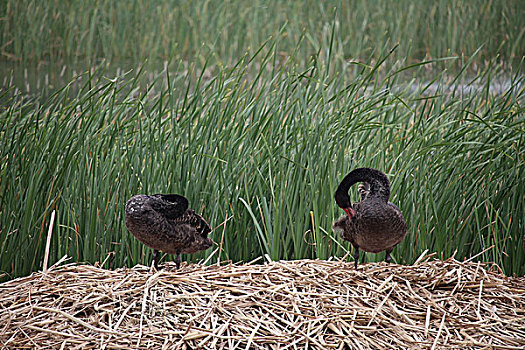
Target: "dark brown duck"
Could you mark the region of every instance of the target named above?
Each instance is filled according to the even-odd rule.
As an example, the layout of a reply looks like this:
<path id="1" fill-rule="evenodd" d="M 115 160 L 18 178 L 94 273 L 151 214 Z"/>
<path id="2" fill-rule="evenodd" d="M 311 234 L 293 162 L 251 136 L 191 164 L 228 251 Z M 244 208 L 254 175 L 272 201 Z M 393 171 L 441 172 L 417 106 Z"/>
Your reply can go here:
<path id="1" fill-rule="evenodd" d="M 175 261 L 178 269 L 180 266 L 180 253 L 188 254 L 207 249 L 214 243 L 207 235 L 212 230 L 203 217 L 188 208 L 188 201 L 184 196 L 173 194 L 157 194 L 150 196 L 141 194 L 134 196 L 128 200 L 125 210 L 126 214 L 126 227 L 140 242 L 154 249 L 153 258 L 154 266 L 158 269 L 158 251 L 177 255 Z"/>
<path id="2" fill-rule="evenodd" d="M 371 168 L 358 168 L 347 174 L 338 187 L 335 193 L 336 202 L 347 214 L 334 222 L 333 229 L 340 232 L 341 237 L 351 243 L 354 248 L 355 267 L 357 268 L 359 256 L 359 249 L 367 252 L 376 253 L 386 251 L 386 262 L 389 263 L 391 259 L 390 255 L 394 247 L 402 241 L 407 232 L 406 222 L 399 208 L 388 201 L 390 196 L 390 184 L 386 175 L 379 171 Z M 361 181 L 359 188 L 361 202 L 351 204 L 348 192 L 351 186 Z"/>

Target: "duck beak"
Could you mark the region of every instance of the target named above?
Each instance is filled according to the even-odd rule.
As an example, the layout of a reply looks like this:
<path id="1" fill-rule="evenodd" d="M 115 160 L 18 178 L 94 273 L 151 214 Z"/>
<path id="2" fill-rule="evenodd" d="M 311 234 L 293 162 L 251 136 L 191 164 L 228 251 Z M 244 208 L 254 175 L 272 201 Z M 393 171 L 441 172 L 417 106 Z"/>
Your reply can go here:
<path id="1" fill-rule="evenodd" d="M 352 218 L 355 214 L 355 211 L 351 208 L 343 208 L 343 209 L 348 215 L 351 220 Z"/>

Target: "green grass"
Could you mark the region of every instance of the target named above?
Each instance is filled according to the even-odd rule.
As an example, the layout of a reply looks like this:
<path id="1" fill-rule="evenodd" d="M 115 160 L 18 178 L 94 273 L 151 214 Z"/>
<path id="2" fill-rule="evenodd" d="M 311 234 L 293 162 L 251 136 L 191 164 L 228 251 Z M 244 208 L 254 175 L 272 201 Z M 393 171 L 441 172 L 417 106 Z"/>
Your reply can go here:
<path id="1" fill-rule="evenodd" d="M 112 267 L 150 262 L 151 252 L 125 231 L 124 206 L 127 199 L 137 193 L 181 193 L 188 197 L 192 208 L 204 215 L 215 229 L 211 237 L 223 248 L 210 261 L 230 259 L 248 261 L 267 253 L 272 259 L 325 258 L 344 255 L 349 246 L 331 231 L 331 222 L 341 214 L 333 199 L 334 189 L 345 174 L 355 167 L 370 166 L 386 172 L 392 181 L 392 200 L 404 211 L 410 231 L 405 239 L 392 253 L 396 263 L 411 264 L 425 248 L 444 256 L 468 257 L 488 248 L 478 259 L 496 262 L 508 275 L 525 273 L 525 255 L 522 247 L 525 212 L 524 139 L 525 132 L 523 75 L 515 71 L 504 94 L 491 94 L 489 84 L 500 72 L 494 63 L 474 77 L 438 75 L 430 82 L 413 81 L 407 84 L 400 77 L 408 73 L 416 75 L 426 66 L 402 66 L 396 70 L 380 69 L 381 62 L 358 64 L 358 74 L 330 75 L 336 57 L 312 61 L 306 70 L 292 61 L 284 65 L 277 61 L 280 51 L 273 40 L 263 49 L 207 77 L 204 70 L 186 70 L 182 62 L 178 70 L 160 76 L 154 85 L 140 85 L 141 71 L 108 80 L 103 72 L 87 73 L 43 101 L 31 100 L 8 89 L 0 97 L 0 270 L 7 273 L 6 278 L 23 275 L 41 268 L 52 210 L 57 212 L 51 243 L 50 262 L 54 263 L 66 254 L 76 261 L 102 262 L 114 252 Z M 254 75 L 246 73 L 256 62 L 261 69 Z M 194 260 L 208 256 L 216 248 L 197 254 Z M 383 260 L 383 255 L 368 254 L 368 260 Z"/>
<path id="2" fill-rule="evenodd" d="M 94 60 L 101 57 L 114 61 L 131 60 L 185 60 L 202 63 L 208 55 L 199 54 L 208 51 L 214 65 L 230 64 L 237 61 L 247 50 L 260 47 L 269 36 L 276 37 L 281 29 L 279 52 L 289 54 L 303 35 L 307 37 L 297 56 L 305 63 L 314 55 L 326 55 L 325 49 L 334 26 L 336 37 L 331 57 L 338 59 L 339 64 L 356 59 L 381 58 L 381 47 L 400 44 L 392 62 L 405 58 L 410 62 L 448 56 L 469 57 L 481 46 L 481 51 L 475 60 L 482 65 L 497 55 L 503 61 L 520 60 L 525 53 L 525 3 L 519 0 L 471 1 L 440 0 L 436 1 L 390 0 L 322 1 L 307 0 L 299 1 L 210 1 L 168 0 L 151 2 L 145 1 L 104 0 L 98 1 L 71 1 L 7 0 L 0 3 L 0 52 L 4 60 L 23 62 Z"/>

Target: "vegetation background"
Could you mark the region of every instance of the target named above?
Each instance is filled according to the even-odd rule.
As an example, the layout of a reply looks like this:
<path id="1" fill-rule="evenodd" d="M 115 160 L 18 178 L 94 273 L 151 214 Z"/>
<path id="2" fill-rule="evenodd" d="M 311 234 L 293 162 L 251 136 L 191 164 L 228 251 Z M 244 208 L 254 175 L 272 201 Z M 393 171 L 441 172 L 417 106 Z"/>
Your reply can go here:
<path id="1" fill-rule="evenodd" d="M 410 232 L 393 253 L 395 263 L 410 264 L 427 248 L 445 258 L 455 255 L 459 259 L 481 253 L 476 259 L 495 262 L 507 275 L 525 274 L 525 176 L 525 137 L 523 60 L 525 52 L 525 5 L 524 1 L 393 1 L 124 1 L 4 1 L 0 2 L 0 279 L 5 280 L 41 269 L 52 211 L 56 212 L 49 252 L 51 264 L 65 256 L 110 267 L 150 262 L 150 251 L 126 232 L 123 207 L 127 199 L 137 193 L 181 193 L 188 197 L 192 207 L 203 214 L 215 229 L 211 235 L 218 245 L 187 259 L 250 261 L 266 253 L 272 259 L 327 258 L 346 255 L 350 247 L 331 231 L 331 222 L 341 214 L 333 199 L 333 192 L 344 175 L 353 168 L 367 166 L 383 170 L 392 181 L 392 201 L 404 211 Z M 368 254 L 368 260 L 382 260 L 382 255 Z"/>

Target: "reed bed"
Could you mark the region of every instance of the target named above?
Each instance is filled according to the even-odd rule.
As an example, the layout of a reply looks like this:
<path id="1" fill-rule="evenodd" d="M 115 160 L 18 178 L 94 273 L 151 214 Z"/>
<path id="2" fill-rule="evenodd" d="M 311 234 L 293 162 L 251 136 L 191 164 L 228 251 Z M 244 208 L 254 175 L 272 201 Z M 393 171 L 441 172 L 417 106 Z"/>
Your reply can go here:
<path id="1" fill-rule="evenodd" d="M 521 349 L 525 346 L 525 279 L 506 277 L 498 272 L 498 266 L 469 260 L 461 262 L 451 257 L 443 262 L 423 253 L 412 266 L 372 263 L 353 268 L 352 263 L 330 260 L 271 261 L 243 264 L 224 263 L 207 266 L 199 264 L 184 264 L 178 271 L 170 261 L 157 271 L 142 265 L 111 270 L 89 265 L 70 264 L 0 284 L 0 344 L 7 348 L 140 349 L 152 348 L 209 349 L 395 349 L 417 348 L 436 349 L 462 348 Z"/>

